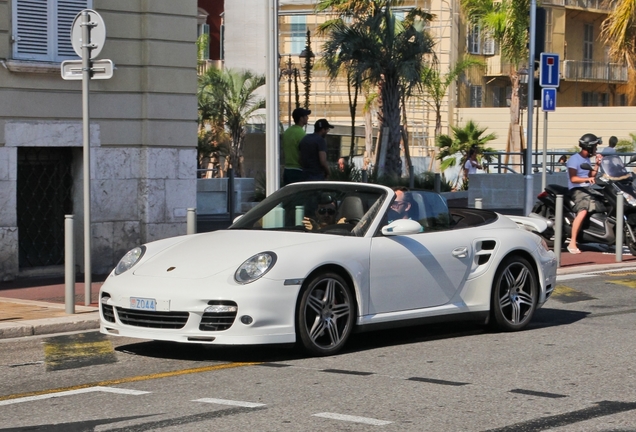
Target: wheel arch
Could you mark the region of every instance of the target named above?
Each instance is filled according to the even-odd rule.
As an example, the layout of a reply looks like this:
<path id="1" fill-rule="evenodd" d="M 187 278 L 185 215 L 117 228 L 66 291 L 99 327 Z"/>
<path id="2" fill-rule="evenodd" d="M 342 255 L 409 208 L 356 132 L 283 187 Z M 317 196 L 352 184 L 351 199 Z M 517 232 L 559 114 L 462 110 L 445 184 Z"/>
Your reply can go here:
<path id="1" fill-rule="evenodd" d="M 356 286 L 350 273 L 345 268 L 337 264 L 331 263 L 322 265 L 312 270 L 305 278 L 301 287 L 300 293 L 313 278 L 317 274 L 331 271 L 341 276 L 345 281 L 353 292 L 352 292 L 355 305 L 356 317 L 361 316 L 360 306 L 359 291 Z M 300 294 L 296 302 L 296 310 L 298 310 L 298 306 L 300 299 Z M 354 322 L 354 327 L 357 327 L 357 318 Z"/>

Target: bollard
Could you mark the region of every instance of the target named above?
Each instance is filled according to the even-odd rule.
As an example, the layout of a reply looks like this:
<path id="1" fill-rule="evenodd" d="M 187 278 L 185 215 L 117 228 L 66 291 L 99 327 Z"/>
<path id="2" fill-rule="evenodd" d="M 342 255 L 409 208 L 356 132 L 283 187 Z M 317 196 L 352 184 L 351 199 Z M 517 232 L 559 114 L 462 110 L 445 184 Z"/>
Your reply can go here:
<path id="1" fill-rule="evenodd" d="M 557 194 L 556 197 L 555 209 L 554 238 L 554 245 L 553 249 L 557 259 L 557 267 L 560 267 L 561 263 L 561 250 L 563 238 L 563 195 Z"/>
<path id="2" fill-rule="evenodd" d="M 368 183 L 368 173 L 366 169 L 363 169 L 362 172 L 362 183 Z"/>
<path id="3" fill-rule="evenodd" d="M 622 262 L 622 258 L 624 238 L 624 196 L 622 191 L 617 192 L 616 205 L 616 241 L 615 245 L 616 257 L 616 262 Z"/>
<path id="4" fill-rule="evenodd" d="M 439 193 L 441 192 L 441 174 L 439 173 L 435 173 L 434 176 L 434 192 Z"/>
<path id="5" fill-rule="evenodd" d="M 74 236 L 73 230 L 74 224 L 73 215 L 65 215 L 65 312 L 68 314 L 75 314 L 75 275 Z"/>
<path id="6" fill-rule="evenodd" d="M 482 209 L 482 198 L 475 198 L 475 204 L 474 208 L 478 209 Z"/>
<path id="7" fill-rule="evenodd" d="M 188 235 L 197 233 L 196 214 L 196 208 L 187 208 L 187 233 Z"/>

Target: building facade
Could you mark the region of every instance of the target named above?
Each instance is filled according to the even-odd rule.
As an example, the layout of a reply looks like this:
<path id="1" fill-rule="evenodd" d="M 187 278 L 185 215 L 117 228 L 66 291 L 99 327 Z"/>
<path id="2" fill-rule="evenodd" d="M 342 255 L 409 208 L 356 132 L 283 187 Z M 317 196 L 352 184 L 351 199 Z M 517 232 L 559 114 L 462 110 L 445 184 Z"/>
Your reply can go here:
<path id="1" fill-rule="evenodd" d="M 83 142 L 81 81 L 63 80 L 60 71 L 60 61 L 78 59 L 70 43 L 70 28 L 76 14 L 83 9 L 93 9 L 102 16 L 106 29 L 106 41 L 98 58 L 112 60 L 115 65 L 113 78 L 106 80 L 90 80 L 90 156 L 92 269 L 95 274 L 107 274 L 127 250 L 141 243 L 185 233 L 187 208 L 196 206 L 196 155 L 197 129 L 196 72 L 197 2 L 193 0 L 50 0 L 46 1 L 0 0 L 0 204 L 0 281 L 40 271 L 54 271 L 64 263 L 64 216 L 74 214 L 76 268 L 83 273 Z"/>

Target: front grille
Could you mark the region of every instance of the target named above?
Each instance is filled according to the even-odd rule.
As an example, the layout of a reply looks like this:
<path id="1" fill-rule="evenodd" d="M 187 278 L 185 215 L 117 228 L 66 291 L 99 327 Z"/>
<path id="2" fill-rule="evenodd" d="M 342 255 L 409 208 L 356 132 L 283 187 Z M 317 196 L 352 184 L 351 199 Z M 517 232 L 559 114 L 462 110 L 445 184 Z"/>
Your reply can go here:
<path id="1" fill-rule="evenodd" d="M 232 325 L 236 317 L 237 313 L 236 311 L 232 312 L 204 312 L 201 319 L 199 330 L 204 331 L 223 331 L 229 329 Z M 222 306 L 232 306 L 236 307 L 236 303 L 228 301 L 211 301 L 207 304 L 211 306 L 217 305 Z"/>
<path id="2" fill-rule="evenodd" d="M 104 319 L 105 320 L 109 322 L 114 323 L 116 322 L 115 319 L 113 308 L 114 307 L 106 304 L 102 304 L 102 315 Z"/>
<path id="3" fill-rule="evenodd" d="M 117 307 L 117 313 L 120 320 L 123 324 L 139 327 L 174 329 L 180 329 L 184 327 L 189 317 L 189 312 L 162 312 L 150 311 L 134 310 Z"/>

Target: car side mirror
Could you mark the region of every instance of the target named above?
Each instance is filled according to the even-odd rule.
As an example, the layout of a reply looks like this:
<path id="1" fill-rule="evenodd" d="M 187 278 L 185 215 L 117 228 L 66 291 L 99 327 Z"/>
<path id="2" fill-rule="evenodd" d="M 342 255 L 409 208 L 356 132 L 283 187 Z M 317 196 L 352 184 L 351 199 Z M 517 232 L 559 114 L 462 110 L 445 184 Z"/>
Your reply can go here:
<path id="1" fill-rule="evenodd" d="M 405 235 L 416 234 L 422 232 L 423 228 L 419 222 L 413 220 L 407 219 L 400 219 L 394 221 L 387 225 L 383 227 L 381 231 L 383 235 L 388 236 Z"/>

